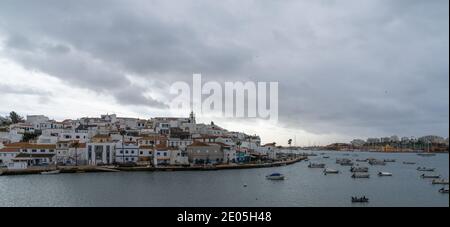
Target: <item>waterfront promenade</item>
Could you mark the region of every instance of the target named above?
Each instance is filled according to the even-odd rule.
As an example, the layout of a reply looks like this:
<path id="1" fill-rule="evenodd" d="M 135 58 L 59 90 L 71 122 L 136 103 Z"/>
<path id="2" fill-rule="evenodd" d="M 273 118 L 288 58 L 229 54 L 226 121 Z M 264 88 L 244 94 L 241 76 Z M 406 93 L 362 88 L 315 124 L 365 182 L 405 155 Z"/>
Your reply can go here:
<path id="1" fill-rule="evenodd" d="M 179 166 L 170 166 L 154 167 L 144 166 L 128 167 L 106 166 L 62 166 L 34 167 L 25 169 L 15 170 L 9 170 L 5 169 L 0 171 L 0 175 L 16 175 L 39 174 L 46 171 L 60 170 L 60 173 L 78 173 L 101 172 L 136 171 L 205 171 L 218 170 L 239 169 L 262 168 L 267 168 L 288 165 L 296 163 L 306 159 L 305 155 L 296 158 L 281 160 L 269 163 L 261 163 L 239 164 L 225 164 L 210 166 L 189 166 L 185 167 Z"/>

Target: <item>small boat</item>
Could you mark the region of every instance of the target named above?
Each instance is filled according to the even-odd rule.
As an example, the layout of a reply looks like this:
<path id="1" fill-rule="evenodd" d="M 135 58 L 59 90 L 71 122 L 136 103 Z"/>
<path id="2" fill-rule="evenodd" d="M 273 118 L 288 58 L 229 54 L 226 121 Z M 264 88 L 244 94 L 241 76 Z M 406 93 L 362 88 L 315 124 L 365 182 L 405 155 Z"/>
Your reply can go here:
<path id="1" fill-rule="evenodd" d="M 369 198 L 367 198 L 364 196 L 359 198 L 357 197 L 352 197 L 352 203 L 365 203 L 369 202 Z"/>
<path id="2" fill-rule="evenodd" d="M 438 192 L 443 193 L 449 193 L 449 189 L 447 188 L 442 188 L 438 190 L 440 191 Z"/>
<path id="3" fill-rule="evenodd" d="M 356 162 L 367 162 L 367 159 L 356 159 Z"/>
<path id="4" fill-rule="evenodd" d="M 367 167 L 352 167 L 350 170 L 350 172 L 368 172 L 369 168 Z"/>
<path id="5" fill-rule="evenodd" d="M 372 165 L 385 165 L 385 161 L 384 160 L 380 160 L 373 159 L 369 160 L 369 164 Z"/>
<path id="6" fill-rule="evenodd" d="M 403 162 L 403 164 L 409 165 L 413 165 L 417 163 L 413 162 Z"/>
<path id="7" fill-rule="evenodd" d="M 59 174 L 60 172 L 60 170 L 55 170 L 51 171 L 46 171 L 40 173 L 44 175 Z"/>
<path id="8" fill-rule="evenodd" d="M 323 156 L 323 158 L 328 159 L 330 157 L 328 156 Z"/>
<path id="9" fill-rule="evenodd" d="M 423 167 L 419 167 L 418 166 L 417 171 L 426 171 L 431 172 L 435 171 L 435 168 L 429 168 Z"/>
<path id="10" fill-rule="evenodd" d="M 339 170 L 331 169 L 332 168 L 327 168 L 323 170 L 324 174 L 324 175 L 331 174 L 338 174 L 339 172 Z"/>
<path id="11" fill-rule="evenodd" d="M 367 173 L 355 173 L 350 177 L 355 178 L 368 178 L 371 176 Z"/>
<path id="12" fill-rule="evenodd" d="M 309 163 L 308 167 L 311 168 L 325 168 L 325 164 L 321 163 Z"/>
<path id="13" fill-rule="evenodd" d="M 392 173 L 386 172 L 380 172 L 379 171 L 378 176 L 392 176 Z"/>
<path id="14" fill-rule="evenodd" d="M 347 163 L 347 162 L 351 162 L 351 160 L 346 158 L 342 158 L 344 159 L 336 159 L 336 164 Z"/>
<path id="15" fill-rule="evenodd" d="M 441 179 L 437 180 L 435 178 L 432 182 L 432 184 L 437 184 L 448 185 L 449 183 L 449 181 L 445 179 Z"/>
<path id="16" fill-rule="evenodd" d="M 396 162 L 396 160 L 394 159 L 384 159 L 384 162 Z"/>
<path id="17" fill-rule="evenodd" d="M 271 180 L 284 180 L 285 178 L 285 176 L 283 174 L 279 173 L 273 173 L 271 174 L 266 176 L 266 179 Z"/>
<path id="18" fill-rule="evenodd" d="M 422 174 L 421 177 L 424 178 L 432 178 L 436 179 L 440 178 L 440 175 L 428 175 Z"/>

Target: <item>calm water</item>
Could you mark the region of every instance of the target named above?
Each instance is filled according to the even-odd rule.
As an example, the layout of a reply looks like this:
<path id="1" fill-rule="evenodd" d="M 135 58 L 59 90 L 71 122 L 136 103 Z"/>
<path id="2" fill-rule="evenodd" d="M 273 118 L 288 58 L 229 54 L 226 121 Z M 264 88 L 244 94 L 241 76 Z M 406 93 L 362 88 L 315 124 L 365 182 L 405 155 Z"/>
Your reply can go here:
<path id="1" fill-rule="evenodd" d="M 347 157 L 341 153 L 325 152 L 331 157 L 325 160 L 321 156 L 311 157 L 311 162 L 325 162 L 328 167 L 342 170 L 341 174 L 324 176 L 321 169 L 308 169 L 306 161 L 283 167 L 256 169 L 212 171 L 171 172 L 132 172 L 43 175 L 9 176 L 0 176 L 0 206 L 445 206 L 449 207 L 449 195 L 437 192 L 443 185 L 432 185 L 431 180 L 421 179 L 416 169 L 419 166 L 432 167 L 445 178 L 449 178 L 449 154 L 439 154 L 433 157 L 422 157 L 412 154 L 351 153 Z M 396 159 L 396 163 L 389 163 L 385 166 L 370 166 L 371 179 L 352 179 L 348 168 L 335 164 L 335 158 L 365 159 L 369 157 Z M 279 171 L 287 176 L 286 181 L 270 181 L 265 179 L 265 175 Z M 352 204 L 349 199 L 355 195 L 369 197 L 371 201 L 367 204 Z M 393 173 L 392 177 L 376 177 L 377 171 L 387 171 Z M 417 165 L 403 165 L 403 161 L 416 161 Z M 368 163 L 358 163 L 363 167 Z"/>

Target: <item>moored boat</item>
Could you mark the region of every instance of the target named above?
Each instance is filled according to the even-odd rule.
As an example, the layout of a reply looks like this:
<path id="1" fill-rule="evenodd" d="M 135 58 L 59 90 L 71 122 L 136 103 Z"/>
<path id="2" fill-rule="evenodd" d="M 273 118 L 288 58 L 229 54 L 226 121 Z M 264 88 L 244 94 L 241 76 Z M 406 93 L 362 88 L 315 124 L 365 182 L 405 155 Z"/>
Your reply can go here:
<path id="1" fill-rule="evenodd" d="M 369 198 L 367 198 L 364 196 L 362 197 L 357 198 L 359 197 L 352 197 L 352 203 L 365 203 L 369 202 Z"/>
<path id="2" fill-rule="evenodd" d="M 384 162 L 396 162 L 396 160 L 394 159 L 384 159 Z"/>
<path id="3" fill-rule="evenodd" d="M 370 174 L 366 173 L 355 173 L 350 177 L 355 178 L 369 178 L 370 176 Z"/>
<path id="4" fill-rule="evenodd" d="M 405 162 L 407 161 L 403 162 L 403 164 L 409 165 L 413 165 L 417 163 L 413 162 Z"/>
<path id="5" fill-rule="evenodd" d="M 434 179 L 432 182 L 432 184 L 439 184 L 448 185 L 449 183 L 449 181 L 445 179 Z"/>
<path id="6" fill-rule="evenodd" d="M 59 174 L 60 172 L 60 170 L 55 170 L 51 171 L 46 171 L 40 173 L 44 175 Z"/>
<path id="7" fill-rule="evenodd" d="M 449 193 L 449 189 L 447 188 L 442 188 L 438 190 L 440 191 L 438 192 L 443 193 Z"/>
<path id="8" fill-rule="evenodd" d="M 311 168 L 325 168 L 325 164 L 321 163 L 309 163 L 308 167 Z"/>
<path id="9" fill-rule="evenodd" d="M 284 180 L 285 178 L 285 176 L 283 174 L 279 173 L 273 173 L 271 174 L 266 176 L 266 179 L 273 180 Z"/>
<path id="10" fill-rule="evenodd" d="M 418 166 L 417 171 L 426 171 L 431 172 L 435 171 L 435 168 L 429 168 L 423 167 L 419 167 Z"/>
<path id="11" fill-rule="evenodd" d="M 432 178 L 436 179 L 440 178 L 440 175 L 428 175 L 422 174 L 421 177 L 424 178 Z"/>
<path id="12" fill-rule="evenodd" d="M 352 167 L 350 170 L 350 172 L 368 172 L 369 168 L 367 167 Z"/>
<path id="13" fill-rule="evenodd" d="M 367 159 L 356 159 L 356 162 L 367 162 Z"/>
<path id="14" fill-rule="evenodd" d="M 324 168 L 324 173 L 325 175 L 330 174 L 338 174 L 339 172 L 339 170 L 332 169 L 330 168 L 326 168 L 325 170 Z"/>
<path id="15" fill-rule="evenodd" d="M 323 158 L 328 159 L 330 157 L 328 156 L 323 156 Z"/>
<path id="16" fill-rule="evenodd" d="M 379 171 L 378 176 L 392 176 L 392 173 L 386 172 L 380 172 Z"/>
<path id="17" fill-rule="evenodd" d="M 373 159 L 369 160 L 369 164 L 372 165 L 385 165 L 385 161 L 384 160 L 380 160 Z"/>

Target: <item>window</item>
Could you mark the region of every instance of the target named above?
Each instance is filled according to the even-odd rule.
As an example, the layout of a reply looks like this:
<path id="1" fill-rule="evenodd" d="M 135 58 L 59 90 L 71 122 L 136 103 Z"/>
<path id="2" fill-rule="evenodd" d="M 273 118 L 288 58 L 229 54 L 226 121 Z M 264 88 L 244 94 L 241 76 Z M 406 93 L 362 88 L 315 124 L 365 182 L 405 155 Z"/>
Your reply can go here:
<path id="1" fill-rule="evenodd" d="M 131 150 L 131 154 L 134 154 L 134 150 Z"/>
<path id="2" fill-rule="evenodd" d="M 167 156 L 167 152 L 164 152 L 164 156 Z"/>
<path id="3" fill-rule="evenodd" d="M 120 150 L 120 154 L 123 154 L 123 150 Z"/>
<path id="4" fill-rule="evenodd" d="M 41 149 L 40 152 L 44 153 L 46 151 L 43 149 Z"/>
<path id="5" fill-rule="evenodd" d="M 160 154 L 160 152 L 157 152 L 158 157 Z"/>
<path id="6" fill-rule="evenodd" d="M 125 153 L 128 154 L 130 152 L 127 150 L 125 150 Z"/>
<path id="7" fill-rule="evenodd" d="M 27 152 L 27 149 L 22 149 L 22 152 Z"/>
<path id="8" fill-rule="evenodd" d="M 35 149 L 33 149 L 32 152 L 37 152 L 37 150 Z"/>
<path id="9" fill-rule="evenodd" d="M 49 151 L 53 153 L 55 151 L 52 149 Z"/>
<path id="10" fill-rule="evenodd" d="M 140 151 L 140 155 L 143 155 L 143 151 Z"/>

